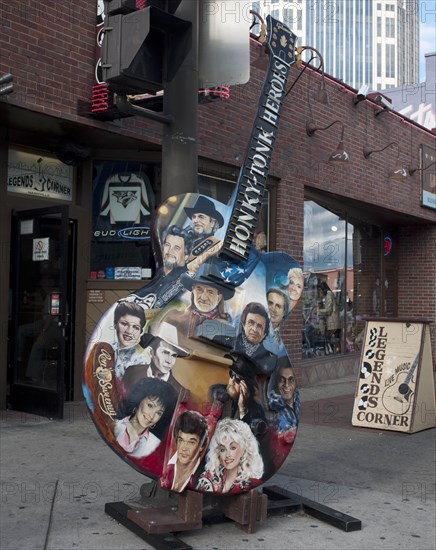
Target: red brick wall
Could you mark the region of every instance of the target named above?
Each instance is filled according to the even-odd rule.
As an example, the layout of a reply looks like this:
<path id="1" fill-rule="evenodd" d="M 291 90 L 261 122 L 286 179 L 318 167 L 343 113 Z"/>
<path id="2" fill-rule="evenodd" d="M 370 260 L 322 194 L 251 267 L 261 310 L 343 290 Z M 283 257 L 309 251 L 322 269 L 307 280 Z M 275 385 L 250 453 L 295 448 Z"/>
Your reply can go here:
<path id="1" fill-rule="evenodd" d="M 399 233 L 399 271 L 398 275 L 400 282 L 398 296 L 398 309 L 399 316 L 425 317 L 436 321 L 436 279 L 435 275 L 436 263 L 436 226 L 426 225 L 420 226 L 416 225 L 401 227 Z"/>
<path id="2" fill-rule="evenodd" d="M 49 0 L 42 2 L 2 2 L 1 13 L 1 55 L 0 70 L 12 72 L 14 77 L 14 92 L 11 102 L 19 102 L 22 106 L 61 116 L 76 115 L 77 98 L 87 98 L 93 82 L 93 69 L 95 53 L 95 36 L 96 2 L 83 0 L 71 2 Z"/>

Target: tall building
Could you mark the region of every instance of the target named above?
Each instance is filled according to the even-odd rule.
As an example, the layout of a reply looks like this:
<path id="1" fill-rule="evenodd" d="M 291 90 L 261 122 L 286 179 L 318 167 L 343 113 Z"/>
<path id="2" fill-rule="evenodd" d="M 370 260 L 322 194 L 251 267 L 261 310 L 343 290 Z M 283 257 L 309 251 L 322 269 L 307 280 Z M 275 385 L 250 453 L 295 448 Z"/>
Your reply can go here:
<path id="1" fill-rule="evenodd" d="M 253 3 L 253 9 L 264 16 L 270 14 L 286 23 L 299 38 L 298 44 L 315 47 L 323 56 L 326 72 L 357 89 L 366 84 L 373 90 L 385 89 L 419 82 L 419 2 L 404 0 L 302 0 L 295 2 L 280 0 L 261 0 Z"/>

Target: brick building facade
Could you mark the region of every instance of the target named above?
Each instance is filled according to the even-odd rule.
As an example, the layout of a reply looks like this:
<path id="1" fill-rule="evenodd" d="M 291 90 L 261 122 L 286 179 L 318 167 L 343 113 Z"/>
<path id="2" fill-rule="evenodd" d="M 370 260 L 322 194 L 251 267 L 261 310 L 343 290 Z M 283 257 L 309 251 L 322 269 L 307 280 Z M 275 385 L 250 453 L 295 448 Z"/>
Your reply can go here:
<path id="1" fill-rule="evenodd" d="M 131 117 L 108 120 L 90 115 L 91 90 L 95 82 L 96 18 L 94 3 L 82 0 L 73 3 L 53 2 L 24 6 L 18 1 L 2 6 L 0 45 L 0 74 L 11 72 L 14 77 L 14 93 L 0 97 L 0 219 L 3 267 L 0 282 L 2 329 L 0 333 L 0 406 L 8 404 L 8 387 L 14 384 L 16 337 L 12 313 L 22 298 L 17 282 L 20 268 L 14 243 L 26 233 L 25 225 L 12 225 L 16 213 L 60 205 L 68 206 L 70 244 L 75 248 L 69 261 L 69 314 L 75 318 L 67 360 L 67 399 L 81 399 L 81 364 L 88 338 L 96 319 L 114 301 L 145 283 L 96 279 L 92 277 L 93 181 L 96 163 L 115 159 L 121 162 L 148 163 L 156 177 L 151 183 L 156 205 L 160 202 L 159 175 L 162 128 L 158 122 Z M 398 182 L 387 176 L 395 164 L 422 167 L 422 150 L 435 152 L 435 134 L 392 111 L 374 116 L 382 108 L 369 98 L 354 105 L 355 90 L 308 67 L 286 98 L 270 172 L 268 233 L 269 249 L 287 252 L 304 264 L 306 203 L 335 215 L 351 234 L 348 253 L 356 246 L 353 267 L 359 255 L 360 288 L 354 268 L 353 296 L 361 298 L 352 321 L 362 327 L 361 317 L 371 315 L 376 293 L 369 287 L 375 279 L 381 280 L 383 304 L 378 316 L 436 319 L 436 209 L 421 206 L 421 174 L 420 170 Z M 265 68 L 261 47 L 252 41 L 251 82 L 231 88 L 230 99 L 199 104 L 199 170 L 206 185 L 220 195 L 221 181 L 228 185 L 236 181 L 256 111 Z M 11 150 L 59 162 L 65 141 L 77 144 L 90 155 L 72 168 L 72 200 L 64 202 L 49 195 L 32 195 L 9 188 Z M 339 338 L 336 354 L 302 355 L 302 335 L 305 331 L 304 304 L 302 300 L 285 324 L 284 338 L 302 384 L 355 372 L 359 361 L 358 345 L 348 347 L 344 333 Z M 344 125 L 344 146 L 351 160 L 343 164 L 327 162 L 330 154 L 339 143 L 340 124 L 308 136 L 305 126 L 309 120 L 322 128 L 337 120 Z M 381 149 L 393 141 L 397 144 L 365 159 L 363 148 Z M 385 257 L 382 242 L 388 237 L 394 244 L 392 255 Z M 329 103 L 318 101 L 317 90 L 325 83 Z M 294 84 L 302 69 L 291 68 L 289 86 Z M 435 332 L 432 325 L 432 344 L 436 351 Z M 328 277 L 328 268 L 322 267 L 322 277 Z M 377 265 L 377 274 L 368 266 Z M 151 258 L 147 267 L 155 269 Z M 336 280 L 344 282 L 343 272 Z M 307 278 L 312 271 L 304 267 Z M 345 295 L 340 298 L 346 308 Z"/>

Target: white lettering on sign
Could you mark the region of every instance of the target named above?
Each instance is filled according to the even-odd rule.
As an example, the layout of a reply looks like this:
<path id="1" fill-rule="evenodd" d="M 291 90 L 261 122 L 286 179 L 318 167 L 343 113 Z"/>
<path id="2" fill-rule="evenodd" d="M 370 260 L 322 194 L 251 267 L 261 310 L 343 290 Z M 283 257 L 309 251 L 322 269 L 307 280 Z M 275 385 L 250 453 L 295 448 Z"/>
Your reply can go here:
<path id="1" fill-rule="evenodd" d="M 7 192 L 17 193 L 41 197 L 45 197 L 65 201 L 72 201 L 73 187 L 73 168 L 52 157 L 41 156 L 21 151 L 10 149 L 8 155 Z"/>
<path id="2" fill-rule="evenodd" d="M 282 101 L 285 91 L 289 65 L 276 58 L 265 87 L 266 100 L 260 107 L 250 146 L 247 162 L 244 169 L 234 209 L 227 233 L 225 248 L 243 259 L 247 259 L 253 237 L 264 191 L 275 139 Z"/>

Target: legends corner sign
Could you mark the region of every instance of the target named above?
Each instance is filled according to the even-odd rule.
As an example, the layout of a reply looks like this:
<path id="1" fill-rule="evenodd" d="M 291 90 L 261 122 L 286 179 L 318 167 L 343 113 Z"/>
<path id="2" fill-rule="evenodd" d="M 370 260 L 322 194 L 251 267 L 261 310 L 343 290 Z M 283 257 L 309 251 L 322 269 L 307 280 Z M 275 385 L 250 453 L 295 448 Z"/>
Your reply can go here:
<path id="1" fill-rule="evenodd" d="M 418 320 L 372 319 L 367 321 L 364 345 L 362 353 L 352 420 L 354 426 L 374 428 L 381 430 L 392 430 L 412 433 L 435 426 L 435 402 L 430 332 L 428 321 Z"/>
<path id="2" fill-rule="evenodd" d="M 73 197 L 73 168 L 52 157 L 48 157 L 16 150 L 9 148 L 8 160 L 7 191 L 10 192 L 71 202 Z"/>

